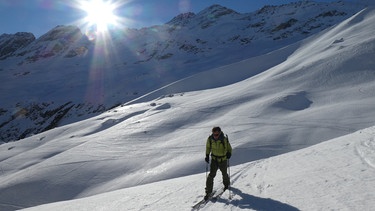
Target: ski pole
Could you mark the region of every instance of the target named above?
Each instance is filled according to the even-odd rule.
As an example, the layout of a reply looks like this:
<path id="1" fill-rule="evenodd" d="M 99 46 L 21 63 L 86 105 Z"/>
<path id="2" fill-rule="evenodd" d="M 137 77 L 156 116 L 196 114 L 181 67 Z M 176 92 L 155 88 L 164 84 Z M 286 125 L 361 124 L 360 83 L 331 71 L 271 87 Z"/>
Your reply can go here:
<path id="1" fill-rule="evenodd" d="M 208 176 L 208 163 L 206 163 L 206 180 Z"/>
<path id="2" fill-rule="evenodd" d="M 230 164 L 229 159 L 227 159 L 228 169 L 229 184 L 228 189 L 229 195 L 229 199 L 231 199 L 231 179 L 230 168 Z"/>

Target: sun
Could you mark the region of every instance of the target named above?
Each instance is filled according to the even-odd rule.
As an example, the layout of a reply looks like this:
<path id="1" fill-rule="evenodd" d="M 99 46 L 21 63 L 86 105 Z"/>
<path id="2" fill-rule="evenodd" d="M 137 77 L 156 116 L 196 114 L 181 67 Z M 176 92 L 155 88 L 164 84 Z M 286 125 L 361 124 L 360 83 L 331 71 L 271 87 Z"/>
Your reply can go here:
<path id="1" fill-rule="evenodd" d="M 103 32 L 107 31 L 110 26 L 115 26 L 117 23 L 119 18 L 114 14 L 115 9 L 116 11 L 117 6 L 113 3 L 109 1 L 101 0 L 91 0 L 87 1 L 82 1 L 80 6 L 80 10 L 81 9 L 86 12 L 86 16 L 84 20 L 88 25 L 89 27 L 93 27 L 95 28 L 97 32 Z"/>

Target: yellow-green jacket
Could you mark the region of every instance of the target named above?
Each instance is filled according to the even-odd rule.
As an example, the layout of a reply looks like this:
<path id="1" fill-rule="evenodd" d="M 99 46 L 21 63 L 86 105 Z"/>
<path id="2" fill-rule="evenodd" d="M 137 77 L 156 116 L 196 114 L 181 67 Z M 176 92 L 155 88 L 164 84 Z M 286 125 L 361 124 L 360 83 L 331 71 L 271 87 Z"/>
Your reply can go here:
<path id="1" fill-rule="evenodd" d="M 228 138 L 226 135 L 225 137 L 222 131 L 221 133 L 217 140 L 216 141 L 212 135 L 211 134 L 208 138 L 206 144 L 206 155 L 209 155 L 211 152 L 211 156 L 213 160 L 216 160 L 220 162 L 227 160 L 227 158 L 226 156 L 228 151 L 231 155 L 232 153 L 232 148 L 228 140 Z"/>

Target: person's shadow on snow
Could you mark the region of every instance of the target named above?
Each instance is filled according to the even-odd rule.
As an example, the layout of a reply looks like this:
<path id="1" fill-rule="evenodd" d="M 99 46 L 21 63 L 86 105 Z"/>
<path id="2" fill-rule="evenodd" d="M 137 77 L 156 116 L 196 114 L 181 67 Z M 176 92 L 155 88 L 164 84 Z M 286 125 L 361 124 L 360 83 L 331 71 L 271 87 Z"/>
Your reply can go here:
<path id="1" fill-rule="evenodd" d="M 281 211 L 299 211 L 299 209 L 290 205 L 281 202 L 268 198 L 262 198 L 254 196 L 244 193 L 240 190 L 236 188 L 231 187 L 231 191 L 233 191 L 234 195 L 240 196 L 241 199 L 233 199 L 228 203 L 233 204 L 233 205 L 242 209 L 251 209 L 259 211 L 272 211 L 276 210 Z"/>

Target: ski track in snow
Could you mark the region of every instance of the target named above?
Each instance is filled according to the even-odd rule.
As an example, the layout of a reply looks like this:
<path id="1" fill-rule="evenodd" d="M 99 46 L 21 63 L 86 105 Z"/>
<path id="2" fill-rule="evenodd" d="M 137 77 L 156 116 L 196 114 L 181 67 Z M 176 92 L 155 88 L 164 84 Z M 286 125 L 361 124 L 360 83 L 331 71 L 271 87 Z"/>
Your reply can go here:
<path id="1" fill-rule="evenodd" d="M 373 137 L 367 140 L 360 142 L 356 148 L 358 154 L 365 163 L 371 167 L 375 169 L 375 138 Z"/>

